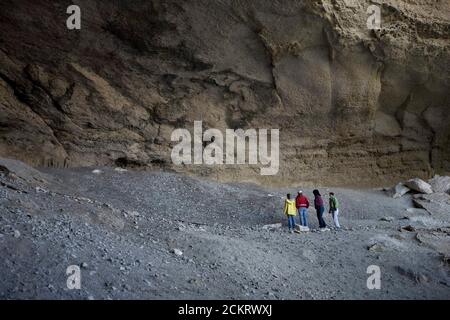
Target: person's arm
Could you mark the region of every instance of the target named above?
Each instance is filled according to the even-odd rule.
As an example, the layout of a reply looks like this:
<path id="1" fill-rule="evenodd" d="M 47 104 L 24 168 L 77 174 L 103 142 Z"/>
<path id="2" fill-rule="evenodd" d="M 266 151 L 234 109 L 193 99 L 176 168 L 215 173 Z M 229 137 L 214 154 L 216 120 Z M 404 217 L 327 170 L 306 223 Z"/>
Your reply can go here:
<path id="1" fill-rule="evenodd" d="M 284 205 L 283 213 L 286 214 L 287 214 L 287 203 L 285 200 Z"/>

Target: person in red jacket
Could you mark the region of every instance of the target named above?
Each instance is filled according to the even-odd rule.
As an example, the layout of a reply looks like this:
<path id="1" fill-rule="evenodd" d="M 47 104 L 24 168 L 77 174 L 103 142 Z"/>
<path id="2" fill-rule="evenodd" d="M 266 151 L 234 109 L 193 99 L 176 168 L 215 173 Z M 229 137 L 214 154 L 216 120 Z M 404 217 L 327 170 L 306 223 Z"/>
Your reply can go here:
<path id="1" fill-rule="evenodd" d="M 296 207 L 299 213 L 300 225 L 303 226 L 307 227 L 308 226 L 307 217 L 307 210 L 309 207 L 309 202 L 306 196 L 304 196 L 302 191 L 298 191 L 298 194 L 296 198 Z"/>

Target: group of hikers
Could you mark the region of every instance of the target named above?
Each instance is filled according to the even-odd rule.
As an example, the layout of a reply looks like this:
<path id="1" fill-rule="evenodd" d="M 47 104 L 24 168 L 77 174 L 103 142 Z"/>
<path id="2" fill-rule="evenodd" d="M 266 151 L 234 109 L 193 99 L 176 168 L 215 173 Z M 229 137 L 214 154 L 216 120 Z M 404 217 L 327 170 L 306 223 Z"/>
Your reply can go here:
<path id="1" fill-rule="evenodd" d="M 298 213 L 301 227 L 308 227 L 307 211 L 309 207 L 309 201 L 302 191 L 298 191 L 297 197 L 293 201 L 291 198 L 291 194 L 287 194 L 284 205 L 284 213 L 288 218 L 288 225 L 290 233 L 294 232 L 295 226 L 295 217 Z M 319 223 L 319 227 L 321 231 L 329 230 L 324 220 L 323 216 L 325 209 L 324 202 L 318 189 L 313 190 L 314 198 L 314 205 Z M 339 218 L 338 220 L 339 212 L 339 203 L 334 193 L 330 191 L 329 198 L 329 212 L 332 216 L 334 224 L 336 229 L 340 229 Z"/>

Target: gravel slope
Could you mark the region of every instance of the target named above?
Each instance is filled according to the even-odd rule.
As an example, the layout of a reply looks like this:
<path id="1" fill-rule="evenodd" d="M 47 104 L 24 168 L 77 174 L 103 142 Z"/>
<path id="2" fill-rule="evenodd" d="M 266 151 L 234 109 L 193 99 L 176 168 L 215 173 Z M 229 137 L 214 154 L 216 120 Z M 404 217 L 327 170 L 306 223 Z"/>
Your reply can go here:
<path id="1" fill-rule="evenodd" d="M 101 173 L 95 174 L 92 168 L 78 169 L 47 169 L 21 175 L 1 174 L 0 194 L 0 298 L 5 299 L 301 299 L 450 299 L 450 271 L 448 261 L 435 243 L 419 241 L 417 235 L 434 239 L 440 244 L 449 242 L 449 217 L 433 217 L 422 209 L 411 214 L 405 210 L 413 206 L 410 195 L 394 200 L 379 190 L 333 189 L 340 199 L 343 230 L 302 234 L 287 234 L 281 209 L 284 193 L 297 190 L 270 189 L 248 184 L 222 184 L 165 172 L 120 172 L 110 168 L 100 168 Z M 66 285 L 68 265 L 81 265 L 81 290 L 69 290 Z M 367 290 L 368 265 L 381 266 L 381 290 Z M 262 226 L 283 221 L 283 229 L 264 230 Z M 317 219 L 310 208 L 309 219 L 313 228 L 317 228 Z M 414 225 L 414 232 L 399 231 L 399 226 Z M 313 196 L 310 189 L 303 189 L 309 197 Z M 174 254 L 174 249 L 181 249 L 182 255 Z M 331 225 L 330 215 L 326 214 L 326 222 Z M 379 221 L 384 217 L 392 217 L 386 221 Z M 328 188 L 321 188 L 323 195 Z"/>

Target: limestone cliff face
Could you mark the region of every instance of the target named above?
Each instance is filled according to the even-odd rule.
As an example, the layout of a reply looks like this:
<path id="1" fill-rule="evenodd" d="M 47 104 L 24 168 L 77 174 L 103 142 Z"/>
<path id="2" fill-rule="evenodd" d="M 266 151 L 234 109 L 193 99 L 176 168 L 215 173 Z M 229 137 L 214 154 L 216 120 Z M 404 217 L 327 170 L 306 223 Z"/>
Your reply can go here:
<path id="1" fill-rule="evenodd" d="M 2 0 L 0 7 L 0 156 L 17 158 L 33 165 L 56 166 L 118 165 L 142 168 L 161 167 L 223 180 L 247 180 L 275 184 L 376 185 L 407 177 L 450 172 L 450 3 L 446 1 L 374 1 L 326 0 L 306 1 L 242 0 L 62 1 Z M 192 128 L 194 120 L 202 120 L 208 128 L 280 128 L 280 173 L 271 177 L 262 177 L 254 166 L 173 166 L 170 156 L 172 146 L 170 136 L 174 128 Z M 383 29 L 376 31 L 367 29 L 367 6 L 376 3 L 381 7 Z M 82 30 L 68 30 L 66 8 L 73 3 L 79 5 L 82 13 Z"/>

